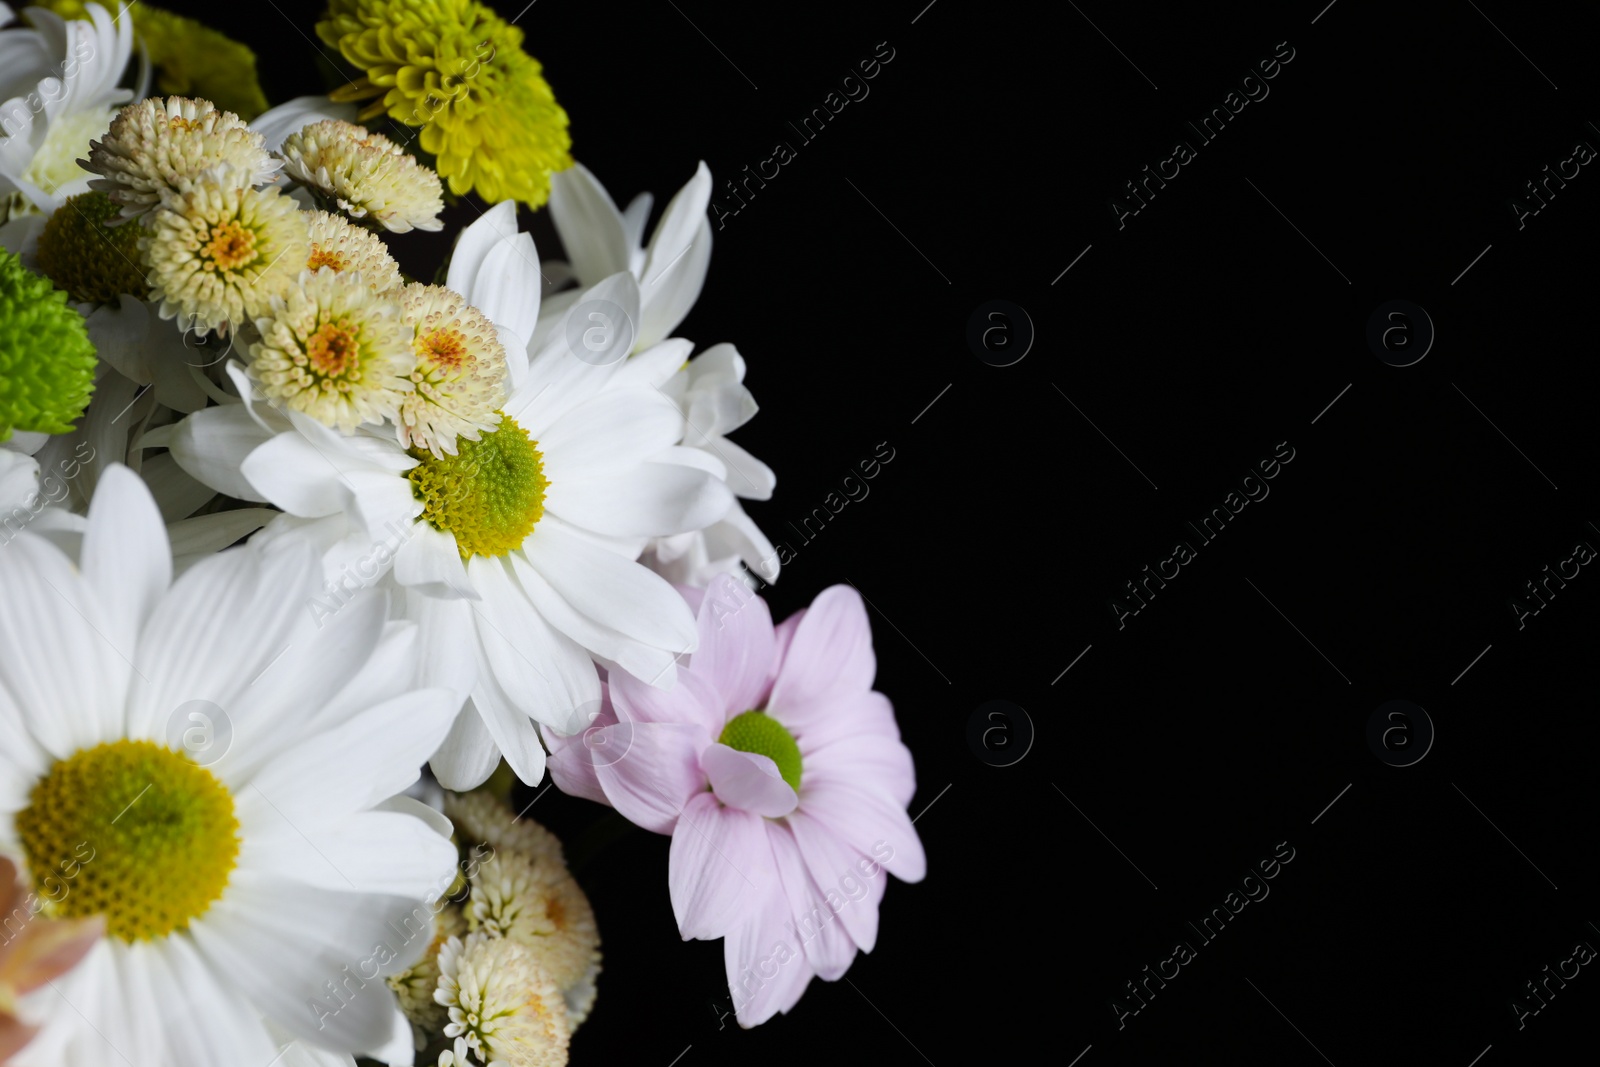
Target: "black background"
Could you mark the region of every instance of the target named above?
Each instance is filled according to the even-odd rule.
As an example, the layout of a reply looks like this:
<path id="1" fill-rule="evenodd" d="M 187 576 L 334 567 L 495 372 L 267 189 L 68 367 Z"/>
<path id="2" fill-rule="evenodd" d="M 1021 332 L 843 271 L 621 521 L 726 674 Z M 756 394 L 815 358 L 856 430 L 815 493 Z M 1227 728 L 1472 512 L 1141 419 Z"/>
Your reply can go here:
<path id="1" fill-rule="evenodd" d="M 872 602 L 880 675 L 916 759 L 927 881 L 888 889 L 877 948 L 837 983 L 814 982 L 794 1011 L 746 1033 L 731 1021 L 719 943 L 680 943 L 666 892 L 667 839 L 633 830 L 580 869 L 606 940 L 598 1006 L 571 1049 L 575 1064 L 1047 1061 L 1091 1066 L 1208 1060 L 1286 1064 L 1543 1063 L 1589 1039 L 1600 983 L 1589 965 L 1519 1030 L 1512 999 L 1582 940 L 1597 946 L 1593 632 L 1600 580 L 1588 566 L 1520 629 L 1509 598 L 1600 533 L 1593 442 L 1592 258 L 1600 179 L 1591 163 L 1520 229 L 1508 202 L 1583 140 L 1598 148 L 1593 15 L 1492 2 L 1168 5 L 936 3 L 761 5 L 670 0 L 608 5 L 538 0 L 517 21 L 571 118 L 575 153 L 622 202 L 649 189 L 660 207 L 704 159 L 720 184 L 788 142 L 797 156 L 716 233 L 710 278 L 680 336 L 740 345 L 762 413 L 735 437 L 779 472 L 777 495 L 749 512 L 797 555 L 767 595 L 780 618 L 847 579 Z M 272 102 L 327 88 L 313 50 L 315 1 L 176 6 L 255 46 Z M 1365 343 L 1368 314 L 1392 298 L 1425 307 L 1438 337 L 1420 364 L 1389 367 Z M 1421 763 L 1388 767 L 1365 740 L 1372 709 L 1397 697 L 1425 707 L 1438 735 Z M 1023 306 L 1038 335 L 1021 363 L 991 367 L 967 346 L 968 316 L 991 298 Z M 994 698 L 1024 707 L 1037 735 L 1020 763 L 990 767 L 967 745 L 968 716 Z M 1295 55 L 1210 145 L 1185 130 L 1282 41 Z M 1295 456 L 1211 545 L 1186 530 L 1283 441 Z M 1295 856 L 1211 945 L 1190 930 L 1283 841 Z M 1108 201 L 1182 137 L 1198 155 L 1121 230 Z M 809 545 L 790 530 L 884 441 L 896 457 Z M 790 130 L 883 42 L 895 56 L 811 144 Z M 1198 557 L 1120 628 L 1110 600 L 1183 538 Z M 1198 956 L 1120 1029 L 1112 1001 L 1182 939 Z M 599 809 L 551 791 L 529 813 L 586 849 Z M 426 276 L 476 207 L 460 205 L 445 234 L 391 241 L 407 272 Z M 547 219 L 523 214 L 545 257 L 557 254 Z"/>

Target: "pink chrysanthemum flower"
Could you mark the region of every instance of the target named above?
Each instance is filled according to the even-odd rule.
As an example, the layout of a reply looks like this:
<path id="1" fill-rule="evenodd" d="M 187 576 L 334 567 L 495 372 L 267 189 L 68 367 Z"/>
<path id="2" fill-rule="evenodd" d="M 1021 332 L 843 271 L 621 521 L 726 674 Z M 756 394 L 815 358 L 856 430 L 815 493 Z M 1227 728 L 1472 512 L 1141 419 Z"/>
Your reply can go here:
<path id="1" fill-rule="evenodd" d="M 585 734 L 566 738 L 548 732 L 551 777 L 564 791 L 606 803 L 643 828 L 672 836 L 668 888 L 684 939 L 725 939 L 726 968 L 738 1022 L 749 1028 L 793 1007 L 813 975 L 837 981 L 858 952 L 873 949 L 887 871 L 904 881 L 917 882 L 925 875 L 925 854 L 905 809 L 916 789 L 911 756 L 901 740 L 889 699 L 872 689 L 876 665 L 867 613 L 857 592 L 844 585 L 827 589 L 806 609 L 774 628 L 767 606 L 736 579 L 725 574 L 714 581 L 697 604 L 699 643 L 672 690 L 661 691 L 620 672 L 611 673 L 609 699 Z"/>

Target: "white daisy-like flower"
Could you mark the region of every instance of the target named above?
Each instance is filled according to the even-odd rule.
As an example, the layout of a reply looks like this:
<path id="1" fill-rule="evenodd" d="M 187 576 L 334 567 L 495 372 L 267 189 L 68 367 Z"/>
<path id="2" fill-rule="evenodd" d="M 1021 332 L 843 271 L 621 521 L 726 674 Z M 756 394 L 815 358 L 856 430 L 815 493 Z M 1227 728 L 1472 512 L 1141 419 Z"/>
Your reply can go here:
<path id="1" fill-rule="evenodd" d="M 84 5 L 88 18 L 67 20 L 42 8 L 31 8 L 28 15 L 34 26 L 0 30 L 0 52 L 5 61 L 0 77 L 0 194 L 12 194 L 13 207 L 51 213 L 69 197 L 88 190 L 90 176 L 76 164 L 88 151 L 91 139 L 103 133 L 111 122 L 114 106 L 129 100 L 132 92 L 116 87 L 130 59 L 133 41 L 131 18 L 115 18 L 96 2 Z"/>
<path id="2" fill-rule="evenodd" d="M 376 292 L 383 293 L 400 288 L 404 283 L 399 267 L 380 238 L 371 232 L 352 224 L 341 216 L 320 210 L 312 210 L 308 214 L 311 251 L 305 266 L 312 271 L 325 267 L 338 272 L 359 272 L 364 282 Z"/>
<path id="3" fill-rule="evenodd" d="M 482 1064 L 505 1064 L 509 1067 L 563 1067 L 567 1062 L 570 1029 L 561 992 L 526 947 L 505 939 L 472 934 L 463 941 L 453 937 L 439 953 L 440 978 L 435 998 L 448 1009 L 450 1021 L 442 1033 L 454 1041 L 453 1060 L 440 1062 L 466 1065 L 470 1056 Z"/>
<path id="4" fill-rule="evenodd" d="M 219 110 L 209 101 L 178 96 L 147 99 L 123 108 L 112 121 L 105 136 L 92 142 L 86 166 L 99 177 L 88 182 L 88 187 L 102 191 L 121 206 L 124 217 L 135 217 L 159 205 L 166 196 L 183 189 L 185 182 L 224 165 L 228 181 L 239 189 L 273 182 L 281 163 L 266 152 L 263 138 L 233 113 Z"/>
<path id="5" fill-rule="evenodd" d="M 388 1047 L 403 1024 L 384 978 L 409 966 L 426 947 L 425 938 L 401 934 L 419 901 L 433 900 L 454 875 L 456 854 L 443 819 L 400 793 L 448 729 L 455 707 L 451 694 L 416 687 L 411 664 L 418 633 L 388 621 L 382 595 L 358 599 L 321 625 L 304 608 L 320 584 L 320 569 L 307 546 L 244 547 L 210 555 L 173 582 L 168 539 L 155 503 L 133 473 L 114 466 L 103 475 L 74 555 L 26 529 L 0 552 L 0 582 L 8 601 L 0 620 L 0 847 L 44 893 L 48 878 L 53 911 L 66 918 L 105 914 L 108 934 L 73 972 L 21 999 L 20 1013 L 41 1032 L 12 1062 L 18 1067 L 96 1067 L 119 1061 L 138 1067 L 193 1067 L 274 1061 L 284 1032 L 321 1049 L 348 1053 Z"/>
<path id="6" fill-rule="evenodd" d="M 401 297 L 405 322 L 411 330 L 415 364 L 410 376 L 415 389 L 403 400 L 396 422 L 399 442 L 406 447 L 426 449 L 437 458 L 457 452 L 457 437 L 478 442 L 481 432 L 492 431 L 500 422 L 499 408 L 505 400 L 506 355 L 494 326 L 485 315 L 447 287 L 413 283 L 404 287 Z"/>
<path id="7" fill-rule="evenodd" d="M 399 301 L 368 286 L 361 274 L 324 269 L 303 272 L 283 296 L 273 296 L 269 308 L 254 321 L 261 338 L 250 345 L 249 372 L 267 398 L 348 434 L 362 423 L 378 423 L 396 415 L 413 386 L 408 377 L 415 363 Z"/>
<path id="8" fill-rule="evenodd" d="M 295 203 L 274 187 L 258 190 L 240 182 L 238 169 L 225 164 L 180 180 L 175 191 L 167 194 L 139 241 L 152 297 L 162 319 L 177 318 L 180 329 L 223 333 L 245 319 L 266 313 L 273 297 L 287 294 L 308 259 L 310 246 L 306 219 Z"/>
<path id="9" fill-rule="evenodd" d="M 340 210 L 356 218 L 370 218 L 391 232 L 407 232 L 414 228 L 436 232 L 444 225 L 436 216 L 443 210 L 442 185 L 438 176 L 385 136 L 344 120 L 324 120 L 310 124 L 285 139 L 280 149 L 284 173 L 337 203 Z"/>
<path id="10" fill-rule="evenodd" d="M 548 265 L 547 271 L 554 279 L 569 275 L 577 280 L 579 288 L 550 296 L 542 305 L 536 343 L 562 322 L 582 290 L 622 270 L 634 276 L 640 289 L 640 311 L 631 352 L 639 353 L 667 339 L 688 314 L 703 288 L 712 249 L 712 233 L 707 212 L 712 190 L 712 176 L 702 161 L 691 179 L 669 202 L 647 245 L 642 240 L 653 202 L 652 194 L 642 192 L 621 212 L 599 180 L 580 163 L 552 174 L 549 212 L 568 258 Z"/>
<path id="11" fill-rule="evenodd" d="M 466 790 L 486 780 L 502 753 L 524 782 L 541 780 L 545 757 L 532 720 L 568 734 L 580 731 L 600 708 L 598 663 L 667 689 L 674 683 L 676 657 L 693 648 L 698 637 L 687 604 L 667 582 L 636 562 L 650 538 L 704 528 L 727 514 L 731 498 L 719 460 L 682 446 L 683 414 L 659 388 L 686 359 L 688 342 L 671 341 L 624 361 L 597 364 L 574 354 L 562 330 L 525 362 L 521 348 L 507 346 L 509 394 L 499 426 L 445 458 L 410 453 L 376 430 L 343 437 L 293 411 L 285 416 L 249 401 L 199 411 L 171 429 L 145 436 L 147 446 L 167 445 L 180 466 L 221 493 L 275 504 L 288 513 L 261 536 L 314 536 L 325 549 L 330 578 L 348 563 L 375 577 L 391 556 L 402 616 L 416 620 L 428 635 L 421 651 L 423 675 L 472 698 L 431 764 L 443 785 Z M 499 204 L 465 232 L 452 260 L 448 286 L 491 317 L 503 338 L 525 336 L 537 307 L 538 271 L 531 240 L 515 233 L 514 206 Z M 588 291 L 587 298 L 637 319 L 639 289 L 629 274 L 619 274 Z"/>
<path id="12" fill-rule="evenodd" d="M 684 411 L 686 431 L 683 445 L 701 450 L 725 465 L 729 487 L 739 499 L 770 500 L 776 480 L 771 468 L 725 436 L 753 418 L 759 407 L 743 383 L 746 363 L 731 343 L 712 346 L 672 377 L 663 388 Z M 778 552 L 736 499 L 721 520 L 704 530 L 654 540 L 644 555 L 645 562 L 673 583 L 704 588 L 721 572 L 737 573 L 741 563 L 767 582 L 775 582 L 780 570 Z"/>
<path id="13" fill-rule="evenodd" d="M 633 352 L 657 344 L 684 320 L 702 289 L 709 265 L 713 237 L 706 212 L 711 193 L 711 174 L 702 162 L 691 180 L 673 197 L 646 246 L 641 243 L 653 201 L 649 193 L 640 194 L 621 212 L 596 177 L 579 163 L 552 176 L 550 212 L 571 264 L 553 264 L 557 278 L 567 269 L 584 286 L 614 271 L 627 270 L 638 280 L 642 301 Z M 738 498 L 769 500 L 776 481 L 770 468 L 724 436 L 749 420 L 759 409 L 744 383 L 745 363 L 732 345 L 718 344 L 696 358 L 663 386 L 685 413 L 685 446 L 704 451 L 727 469 L 729 487 Z M 725 516 L 709 528 L 653 541 L 643 559 L 673 583 L 704 587 L 716 574 L 746 566 L 768 582 L 776 581 L 780 562 L 770 541 L 734 500 Z M 546 338 L 579 299 L 573 291 L 549 297 L 541 308 L 536 338 Z"/>

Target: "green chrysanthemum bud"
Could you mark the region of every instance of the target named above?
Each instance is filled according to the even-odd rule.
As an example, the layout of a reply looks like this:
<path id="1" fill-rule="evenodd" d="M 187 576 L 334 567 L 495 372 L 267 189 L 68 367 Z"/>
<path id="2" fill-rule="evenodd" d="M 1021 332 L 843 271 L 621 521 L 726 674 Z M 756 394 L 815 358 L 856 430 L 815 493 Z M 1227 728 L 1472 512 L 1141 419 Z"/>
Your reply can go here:
<path id="1" fill-rule="evenodd" d="M 133 224 L 109 227 L 105 223 L 117 217 L 121 209 L 104 192 L 90 192 L 69 198 L 49 219 L 39 239 L 38 258 L 41 269 L 75 300 L 104 303 L 126 293 L 145 299 L 150 289 L 142 270 L 138 245 L 140 226 Z"/>
<path id="2" fill-rule="evenodd" d="M 83 318 L 66 303 L 67 293 L 53 288 L 49 280 L 26 269 L 15 255 L 0 249 L 0 441 L 10 439 L 13 429 L 49 433 L 68 433 L 87 406 L 92 392 L 96 358 Z"/>

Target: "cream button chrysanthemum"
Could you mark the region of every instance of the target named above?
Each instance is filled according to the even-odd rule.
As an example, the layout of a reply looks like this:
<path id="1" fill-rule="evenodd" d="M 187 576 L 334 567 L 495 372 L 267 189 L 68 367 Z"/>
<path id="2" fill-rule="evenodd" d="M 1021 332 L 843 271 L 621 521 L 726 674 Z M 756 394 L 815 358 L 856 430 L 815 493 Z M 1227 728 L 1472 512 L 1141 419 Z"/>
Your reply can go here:
<path id="1" fill-rule="evenodd" d="M 272 298 L 270 309 L 254 321 L 262 339 L 250 346 L 249 373 L 259 383 L 265 396 L 348 434 L 362 423 L 376 423 L 394 416 L 412 386 L 407 376 L 413 363 L 397 300 L 374 292 L 359 273 L 323 269 L 303 272 L 283 296 Z"/>
<path id="2" fill-rule="evenodd" d="M 505 401 L 506 356 L 494 325 L 479 310 L 467 304 L 460 295 L 444 287 L 412 283 L 404 288 L 402 298 L 405 322 L 412 331 L 416 365 L 410 376 L 416 390 L 404 399 L 396 425 L 401 445 L 429 450 L 436 457 L 457 452 L 457 436 L 476 442 L 483 431 L 492 431 L 500 422 L 499 408 Z"/>
<path id="3" fill-rule="evenodd" d="M 239 188 L 271 183 L 282 163 L 266 153 L 263 138 L 232 112 L 218 111 L 210 101 L 176 96 L 148 99 L 122 108 L 101 140 L 91 141 L 87 168 L 102 177 L 89 182 L 90 187 L 104 192 L 121 205 L 124 217 L 134 217 L 156 206 L 168 194 L 179 189 L 183 182 L 223 164 L 231 166 L 230 178 Z"/>
<path id="4" fill-rule="evenodd" d="M 489 793 L 480 791 L 465 793 L 446 791 L 444 795 L 444 814 L 467 840 L 486 843 L 496 851 L 510 850 L 521 854 L 538 863 L 550 862 L 565 870 L 565 862 L 561 843 L 555 835 L 534 820 L 515 817 L 505 804 Z"/>
<path id="5" fill-rule="evenodd" d="M 306 266 L 310 271 L 326 267 L 338 272 L 358 271 L 370 287 L 380 293 L 399 288 L 404 282 L 398 266 L 379 237 L 369 231 L 353 225 L 341 216 L 314 209 L 308 215 L 311 250 Z"/>
<path id="6" fill-rule="evenodd" d="M 469 929 L 509 939 L 528 947 L 559 988 L 564 990 L 579 983 L 592 963 L 598 961 L 598 934 L 592 909 L 585 895 L 564 868 L 535 864 L 524 856 L 502 851 L 478 867 L 471 880 L 471 897 L 465 909 Z"/>
<path id="7" fill-rule="evenodd" d="M 514 1067 L 561 1067 L 566 1064 L 570 1033 L 565 1004 L 561 993 L 527 948 L 513 941 L 479 934 L 470 935 L 465 941 L 452 937 L 439 954 L 440 979 L 434 999 L 447 1008 L 450 1021 L 443 1035 L 453 1040 L 453 1063 L 467 1064 L 470 1051 L 480 1063 L 505 1064 Z"/>
<path id="8" fill-rule="evenodd" d="M 274 188 L 253 190 L 237 169 L 224 164 L 180 181 L 176 190 L 166 195 L 140 240 L 140 250 L 148 271 L 151 295 L 162 319 L 178 318 L 180 328 L 225 333 L 231 325 L 267 311 L 272 297 L 286 293 L 309 255 L 307 223 L 297 205 Z"/>
<path id="9" fill-rule="evenodd" d="M 325 120 L 311 124 L 286 138 L 280 150 L 285 173 L 335 202 L 342 211 L 357 219 L 369 217 L 389 231 L 440 230 L 444 224 L 436 217 L 443 208 L 441 183 L 438 176 L 385 136 L 342 120 Z"/>

